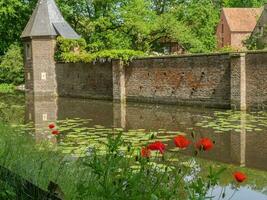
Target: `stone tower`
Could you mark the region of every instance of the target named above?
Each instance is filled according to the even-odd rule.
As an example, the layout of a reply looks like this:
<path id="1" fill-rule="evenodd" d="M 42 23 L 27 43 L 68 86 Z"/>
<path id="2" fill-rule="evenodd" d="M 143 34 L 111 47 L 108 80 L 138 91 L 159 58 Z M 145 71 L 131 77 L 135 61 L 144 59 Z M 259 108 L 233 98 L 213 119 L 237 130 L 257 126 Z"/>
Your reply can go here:
<path id="1" fill-rule="evenodd" d="M 28 23 L 21 36 L 24 44 L 24 56 L 25 80 L 25 87 L 27 91 L 36 95 L 57 95 L 57 86 L 55 64 L 54 56 L 55 52 L 56 44 L 56 37 L 61 36 L 67 38 L 74 39 L 81 38 L 71 27 L 64 19 L 57 6 L 54 0 L 38 0 L 37 5 Z"/>

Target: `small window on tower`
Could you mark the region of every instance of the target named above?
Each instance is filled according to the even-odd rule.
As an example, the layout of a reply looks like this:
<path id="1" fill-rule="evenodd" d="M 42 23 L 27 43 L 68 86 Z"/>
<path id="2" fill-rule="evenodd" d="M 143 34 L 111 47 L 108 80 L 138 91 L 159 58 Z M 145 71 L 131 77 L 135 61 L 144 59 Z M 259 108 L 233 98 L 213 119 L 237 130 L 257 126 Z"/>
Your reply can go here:
<path id="1" fill-rule="evenodd" d="M 47 79 L 46 74 L 44 71 L 42 74 L 41 72 L 41 78 L 42 80 L 46 80 Z"/>
<path id="2" fill-rule="evenodd" d="M 47 114 L 44 114 L 42 115 L 43 121 L 47 121 L 48 117 Z"/>
<path id="3" fill-rule="evenodd" d="M 32 57 L 32 52 L 31 45 L 32 44 L 28 43 L 26 45 L 26 56 L 27 60 L 30 60 Z"/>
<path id="4" fill-rule="evenodd" d="M 222 24 L 222 28 L 221 29 L 223 35 L 224 32 L 224 24 Z"/>

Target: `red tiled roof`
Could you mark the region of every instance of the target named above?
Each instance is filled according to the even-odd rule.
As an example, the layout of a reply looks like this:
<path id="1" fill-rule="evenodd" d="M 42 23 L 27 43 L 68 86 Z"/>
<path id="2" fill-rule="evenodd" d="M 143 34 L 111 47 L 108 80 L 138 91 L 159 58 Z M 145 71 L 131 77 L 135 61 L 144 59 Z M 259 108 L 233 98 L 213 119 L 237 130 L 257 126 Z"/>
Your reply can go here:
<path id="1" fill-rule="evenodd" d="M 252 32 L 254 29 L 261 14 L 263 10 L 263 8 L 223 8 L 223 12 L 226 18 L 226 19 L 231 31 L 234 32 Z"/>

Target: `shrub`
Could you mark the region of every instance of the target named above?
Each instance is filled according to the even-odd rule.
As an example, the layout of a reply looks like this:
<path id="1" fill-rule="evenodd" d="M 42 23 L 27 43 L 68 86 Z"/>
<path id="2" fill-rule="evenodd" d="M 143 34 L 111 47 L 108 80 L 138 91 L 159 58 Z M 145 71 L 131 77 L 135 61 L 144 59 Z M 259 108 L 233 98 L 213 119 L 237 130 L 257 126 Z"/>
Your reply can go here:
<path id="1" fill-rule="evenodd" d="M 88 52 L 85 50 L 87 45 L 84 39 L 67 39 L 60 37 L 58 37 L 57 42 L 57 51 L 55 57 L 56 61 L 67 62 L 67 63 L 71 62 L 75 63 L 80 62 L 89 63 L 95 61 L 105 59 L 103 60 L 110 59 L 121 59 L 125 61 L 131 60 L 133 57 L 145 55 L 142 51 L 138 51 L 126 49 L 122 49 L 114 50 L 116 49 L 108 50 L 104 50 L 96 52 Z"/>
<path id="2" fill-rule="evenodd" d="M 0 83 L 5 83 L 17 85 L 22 84 L 24 81 L 23 61 L 22 48 L 17 44 L 12 44 L 9 48 L 5 55 L 2 57 L 0 65 Z"/>
<path id="3" fill-rule="evenodd" d="M 5 84 L 0 84 L 0 93 L 13 93 L 15 90 L 15 86 L 11 84 L 9 84 L 3 83 Z"/>
<path id="4" fill-rule="evenodd" d="M 239 51 L 239 50 L 233 47 L 229 46 L 224 46 L 226 47 L 223 47 L 219 49 L 218 48 L 218 52 L 223 53 L 231 52 L 235 52 Z"/>

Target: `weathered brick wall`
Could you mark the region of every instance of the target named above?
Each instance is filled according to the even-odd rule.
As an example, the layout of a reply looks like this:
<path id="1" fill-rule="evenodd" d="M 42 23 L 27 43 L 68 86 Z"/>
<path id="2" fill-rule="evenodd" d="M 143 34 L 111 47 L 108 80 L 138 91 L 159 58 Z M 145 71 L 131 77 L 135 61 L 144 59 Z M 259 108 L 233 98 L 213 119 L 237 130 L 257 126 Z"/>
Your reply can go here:
<path id="1" fill-rule="evenodd" d="M 228 23 L 225 16 L 223 12 L 221 14 L 220 21 L 217 27 L 216 33 L 217 41 L 217 47 L 220 48 L 231 45 L 231 31 L 229 27 Z"/>
<path id="2" fill-rule="evenodd" d="M 55 51 L 56 41 L 55 39 L 47 38 L 36 38 L 32 39 L 32 58 L 33 74 L 31 78 L 32 80 L 33 78 L 34 93 L 37 94 L 51 94 L 56 95 L 56 91 L 57 86 L 55 76 L 55 64 L 54 55 Z"/>
<path id="3" fill-rule="evenodd" d="M 27 48 L 31 48 L 30 49 L 32 53 L 32 49 L 31 40 L 27 39 L 29 40 L 24 41 L 24 69 L 25 85 L 25 89 L 32 92 L 34 91 L 33 73 L 33 68 L 32 55 L 27 55 Z"/>
<path id="4" fill-rule="evenodd" d="M 56 70 L 58 86 L 58 96 L 81 97 L 99 99 L 112 99 L 113 93 L 112 67 L 110 62 L 103 63 L 88 63 L 90 64 L 83 63 L 56 63 Z"/>
<path id="5" fill-rule="evenodd" d="M 24 40 L 24 56 L 25 82 L 25 86 L 28 91 L 40 96 L 41 95 L 56 95 L 57 87 L 55 76 L 56 75 L 55 70 L 55 62 L 54 57 L 56 42 L 56 40 L 52 38 L 36 37 L 35 38 Z"/>
<path id="6" fill-rule="evenodd" d="M 29 41 L 32 45 L 32 59 L 25 61 L 26 88 L 33 91 L 36 94 L 40 93 L 45 94 L 57 94 L 61 96 L 78 97 L 100 99 L 113 99 L 121 102 L 130 101 L 143 102 L 164 103 L 180 105 L 194 105 L 221 108 L 231 108 L 244 110 L 249 109 L 267 109 L 267 82 L 265 81 L 267 77 L 267 52 L 258 52 L 227 54 L 214 54 L 143 58 L 135 59 L 128 64 L 124 64 L 116 59 L 111 62 L 99 63 L 55 63 L 53 58 L 55 43 L 53 39 L 36 39 Z M 26 79 L 30 73 L 30 80 Z M 41 50 L 36 50 L 41 46 Z M 45 78 L 41 76 L 45 73 Z"/>
<path id="7" fill-rule="evenodd" d="M 247 107 L 250 108 L 263 109 L 267 109 L 267 57 L 267 53 L 265 52 L 258 52 L 256 53 L 247 53 L 246 56 L 246 95 Z"/>
<path id="8" fill-rule="evenodd" d="M 212 55 L 184 56 L 176 57 L 160 57 L 154 58 L 136 59 L 131 62 L 129 66 L 125 66 L 126 95 L 127 101 L 157 102 L 162 103 L 170 103 L 192 105 L 205 105 L 211 107 L 229 107 L 230 103 L 230 58 L 228 54 L 214 54 Z"/>

